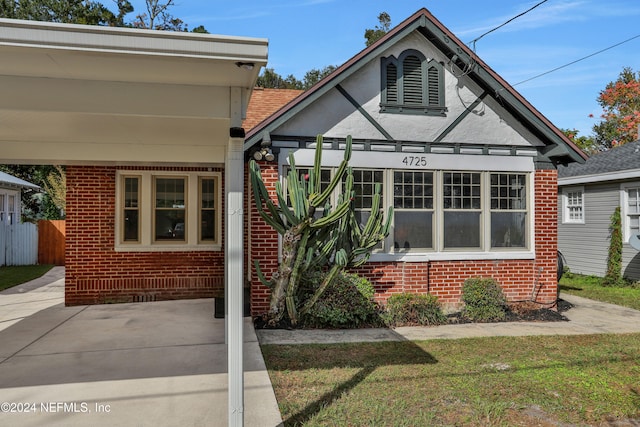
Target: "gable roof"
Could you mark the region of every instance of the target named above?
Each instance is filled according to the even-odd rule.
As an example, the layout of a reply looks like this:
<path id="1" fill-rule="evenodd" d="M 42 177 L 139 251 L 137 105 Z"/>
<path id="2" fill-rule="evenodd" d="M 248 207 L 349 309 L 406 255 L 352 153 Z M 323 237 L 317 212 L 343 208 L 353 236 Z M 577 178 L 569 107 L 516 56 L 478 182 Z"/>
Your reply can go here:
<path id="1" fill-rule="evenodd" d="M 588 158 L 584 164 L 571 164 L 564 166 L 558 166 L 558 172 L 559 184 L 572 184 L 638 178 L 640 177 L 640 140 L 634 142 L 628 143 L 594 155 Z"/>
<path id="2" fill-rule="evenodd" d="M 0 187 L 23 187 L 28 188 L 39 189 L 40 187 L 27 181 L 21 179 L 7 173 L 0 171 Z"/>
<path id="3" fill-rule="evenodd" d="M 521 95 L 485 63 L 424 7 L 390 31 L 380 39 L 353 57 L 315 85 L 277 112 L 249 131 L 246 138 L 244 147 L 246 151 L 261 140 L 263 132 L 270 132 L 278 127 L 382 53 L 392 45 L 409 34 L 417 31 L 447 56 L 459 69 L 469 69 L 468 76 L 492 97 L 496 99 L 517 119 L 521 122 L 547 146 L 541 152 L 547 157 L 557 163 L 583 162 L 588 157 L 553 124 L 537 110 Z"/>
<path id="4" fill-rule="evenodd" d="M 243 128 L 247 131 L 249 131 L 268 117 L 277 111 L 297 96 L 304 92 L 303 90 L 291 89 L 281 89 L 254 87 L 247 109 L 246 117 L 243 122 Z"/>

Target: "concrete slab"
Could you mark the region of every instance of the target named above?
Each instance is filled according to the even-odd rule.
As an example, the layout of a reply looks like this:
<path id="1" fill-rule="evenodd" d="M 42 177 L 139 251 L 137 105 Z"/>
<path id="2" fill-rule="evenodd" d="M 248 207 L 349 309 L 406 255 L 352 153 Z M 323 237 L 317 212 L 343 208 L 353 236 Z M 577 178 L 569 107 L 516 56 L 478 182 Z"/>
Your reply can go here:
<path id="1" fill-rule="evenodd" d="M 213 317 L 213 299 L 200 299 L 148 303 L 69 307 L 58 305 L 42 310 L 0 332 L 2 345 L 0 363 L 0 400 L 14 406 L 0 410 L 0 425 L 23 426 L 210 426 L 227 424 L 228 403 L 227 350 L 224 340 L 224 320 Z M 282 422 L 275 397 L 251 320 L 246 317 L 244 328 L 245 409 L 245 426 L 277 426 Z"/>
<path id="2" fill-rule="evenodd" d="M 317 330 L 256 330 L 260 344 L 295 344 L 388 341 L 443 339 L 456 339 L 474 337 L 497 336 L 567 335 L 610 333 L 640 333 L 640 311 L 611 304 L 603 303 L 571 295 L 562 295 L 563 299 L 575 306 L 563 313 L 570 321 L 550 322 L 525 322 L 479 323 L 422 327 L 400 327 L 393 329 Z"/>

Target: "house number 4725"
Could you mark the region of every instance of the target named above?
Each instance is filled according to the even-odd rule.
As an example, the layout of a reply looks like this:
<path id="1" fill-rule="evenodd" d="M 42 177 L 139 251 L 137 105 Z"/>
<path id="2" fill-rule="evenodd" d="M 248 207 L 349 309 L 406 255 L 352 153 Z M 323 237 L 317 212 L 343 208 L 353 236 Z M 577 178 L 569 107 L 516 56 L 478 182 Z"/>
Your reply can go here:
<path id="1" fill-rule="evenodd" d="M 423 167 L 427 166 L 427 160 L 426 156 L 405 156 L 402 161 L 403 164 L 407 166 L 418 167 Z"/>

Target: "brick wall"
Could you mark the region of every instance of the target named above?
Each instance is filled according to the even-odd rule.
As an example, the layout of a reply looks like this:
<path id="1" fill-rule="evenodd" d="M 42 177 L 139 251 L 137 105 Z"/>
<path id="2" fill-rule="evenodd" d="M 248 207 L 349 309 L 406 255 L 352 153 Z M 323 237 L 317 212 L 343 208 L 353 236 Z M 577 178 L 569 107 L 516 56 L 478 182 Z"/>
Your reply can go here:
<path id="1" fill-rule="evenodd" d="M 372 280 L 376 290 L 376 298 L 382 302 L 395 293 L 408 292 L 430 293 L 437 296 L 443 304 L 456 305 L 460 303 L 462 285 L 468 277 L 492 277 L 499 283 L 510 301 L 534 300 L 542 304 L 554 305 L 557 295 L 556 267 L 557 257 L 557 172 L 553 170 L 536 170 L 534 177 L 535 204 L 533 212 L 535 225 L 534 236 L 535 260 L 480 260 L 413 262 L 370 262 L 354 271 Z M 259 260 L 262 270 L 268 278 L 277 268 L 278 234 L 260 219 L 255 207 L 252 203 L 249 210 L 251 242 L 249 246 L 250 258 Z M 269 291 L 257 278 L 252 265 L 250 273 L 252 314 L 267 312 Z M 278 178 L 277 170 L 273 165 L 261 164 L 262 173 L 270 193 L 275 201 L 275 182 Z"/>
<path id="2" fill-rule="evenodd" d="M 224 251 L 172 252 L 118 252 L 114 251 L 115 239 L 115 203 L 116 167 L 90 167 L 68 166 L 67 170 L 66 243 L 65 304 L 70 305 L 210 297 L 224 290 Z M 172 168 L 169 170 L 190 171 L 204 170 L 189 168 Z M 168 170 L 155 168 L 132 168 L 139 170 Z"/>

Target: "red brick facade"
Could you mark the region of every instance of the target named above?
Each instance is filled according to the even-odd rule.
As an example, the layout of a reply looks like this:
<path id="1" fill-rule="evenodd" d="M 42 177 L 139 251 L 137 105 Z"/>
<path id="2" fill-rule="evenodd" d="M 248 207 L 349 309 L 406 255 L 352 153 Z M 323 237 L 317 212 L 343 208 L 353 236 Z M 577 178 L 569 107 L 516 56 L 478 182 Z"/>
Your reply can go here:
<path id="1" fill-rule="evenodd" d="M 535 205 L 534 209 L 535 221 L 535 260 L 485 260 L 406 262 L 370 262 L 355 271 L 368 278 L 375 286 L 377 300 L 384 302 L 391 295 L 403 292 L 429 293 L 437 296 L 442 303 L 456 305 L 460 303 L 462 285 L 468 277 L 492 277 L 501 285 L 509 301 L 533 300 L 546 305 L 554 305 L 557 295 L 557 278 L 556 274 L 557 252 L 556 236 L 557 214 L 557 170 L 537 170 L 534 177 Z M 250 258 L 259 261 L 265 276 L 270 277 L 277 268 L 278 234 L 260 219 L 254 205 L 250 208 L 250 233 L 252 241 L 250 248 Z M 269 291 L 258 279 L 253 265 L 251 271 L 251 305 L 253 315 L 268 311 Z M 276 167 L 262 163 L 262 174 L 275 200 L 275 181 L 278 177 Z"/>
<path id="2" fill-rule="evenodd" d="M 145 301 L 187 298 L 211 297 L 224 289 L 224 251 L 170 252 L 115 252 L 116 167 L 88 167 L 68 166 L 67 171 L 67 194 L 65 300 L 66 305 Z M 200 169 L 182 168 L 174 168 L 170 170 L 195 171 Z M 152 168 L 133 168 L 139 170 Z"/>
<path id="3" fill-rule="evenodd" d="M 116 167 L 85 167 L 69 166 L 67 170 L 66 305 L 211 297 L 224 291 L 224 251 L 115 252 L 115 221 Z M 494 277 L 503 288 L 508 299 L 512 301 L 533 299 L 540 303 L 552 305 L 556 301 L 557 291 L 556 273 L 557 175 L 556 170 L 537 170 L 534 177 L 535 197 L 535 260 L 485 260 L 406 262 L 370 262 L 356 271 L 369 278 L 375 286 L 377 300 L 384 302 L 391 294 L 403 292 L 421 292 L 434 294 L 443 303 L 456 305 L 460 302 L 462 284 L 468 277 Z M 251 312 L 255 314 L 267 312 L 269 302 L 269 289 L 260 282 L 255 271 L 254 261 L 258 261 L 266 277 L 270 277 L 278 268 L 278 234 L 260 218 L 252 199 L 252 194 L 246 184 L 246 205 L 245 262 L 250 288 Z M 278 170 L 273 164 L 262 163 L 262 174 L 274 199 Z M 194 172 L 196 169 L 174 169 Z"/>

